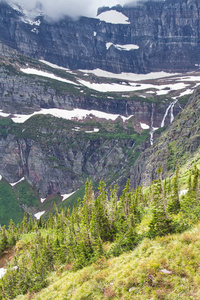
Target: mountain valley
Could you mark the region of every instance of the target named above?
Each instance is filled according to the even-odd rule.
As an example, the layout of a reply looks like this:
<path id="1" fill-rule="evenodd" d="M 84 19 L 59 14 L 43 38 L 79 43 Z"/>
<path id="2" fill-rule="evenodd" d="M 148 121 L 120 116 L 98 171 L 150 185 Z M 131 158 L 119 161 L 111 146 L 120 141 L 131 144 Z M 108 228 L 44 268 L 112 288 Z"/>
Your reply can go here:
<path id="1" fill-rule="evenodd" d="M 199 198 L 200 168 L 200 54 L 199 0 L 140 1 L 122 6 L 100 7 L 95 17 L 81 16 L 77 19 L 66 15 L 58 20 L 52 20 L 45 15 L 41 5 L 37 4 L 35 10 L 28 10 L 21 4 L 2 0 L 0 4 L 0 249 L 0 299 L 159 299 L 199 299 L 199 228 L 200 206 Z"/>

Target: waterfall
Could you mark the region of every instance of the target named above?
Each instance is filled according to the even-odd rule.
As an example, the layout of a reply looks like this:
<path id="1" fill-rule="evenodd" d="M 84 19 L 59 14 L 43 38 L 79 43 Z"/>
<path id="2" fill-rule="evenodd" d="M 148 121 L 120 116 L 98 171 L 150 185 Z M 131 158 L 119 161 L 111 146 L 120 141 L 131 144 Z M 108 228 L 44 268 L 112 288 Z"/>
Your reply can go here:
<path id="1" fill-rule="evenodd" d="M 128 107 L 128 102 L 126 102 L 126 117 L 128 117 L 128 108 L 127 105 Z"/>
<path id="2" fill-rule="evenodd" d="M 174 119 L 173 110 L 174 106 L 178 100 L 177 98 L 172 104 L 171 107 L 170 119 L 170 123 L 172 123 Z"/>
<path id="3" fill-rule="evenodd" d="M 161 123 L 161 127 L 164 127 L 165 120 L 168 114 L 168 113 L 170 109 L 170 123 L 172 123 L 174 119 L 173 110 L 174 106 L 178 100 L 176 99 L 174 102 L 170 103 L 166 110 L 163 118 Z"/>
<path id="4" fill-rule="evenodd" d="M 153 135 L 155 130 L 153 126 L 153 122 L 154 110 L 154 105 L 152 102 L 152 110 L 151 119 L 150 132 L 149 131 L 150 137 L 150 144 L 152 147 L 153 143 Z"/>
<path id="5" fill-rule="evenodd" d="M 171 107 L 172 103 L 170 103 L 170 104 L 167 108 L 165 112 L 164 116 L 161 123 L 161 127 L 164 127 L 165 120 L 168 114 L 169 110 Z"/>

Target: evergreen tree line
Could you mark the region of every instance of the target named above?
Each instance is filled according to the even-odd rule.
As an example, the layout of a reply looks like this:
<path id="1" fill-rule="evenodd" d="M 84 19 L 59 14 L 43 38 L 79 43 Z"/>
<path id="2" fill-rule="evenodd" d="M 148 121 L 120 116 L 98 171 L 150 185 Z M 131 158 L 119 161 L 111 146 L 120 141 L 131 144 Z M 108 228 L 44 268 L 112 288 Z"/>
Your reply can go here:
<path id="1" fill-rule="evenodd" d="M 20 247 L 20 240 L 27 239 L 25 246 L 18 250 L 17 254 L 9 266 L 6 274 L 0 281 L 0 299 L 10 299 L 27 292 L 38 291 L 48 284 L 47 277 L 50 272 L 66 266 L 74 271 L 94 262 L 103 256 L 107 257 L 119 255 L 125 251 L 131 250 L 145 237 L 153 238 L 175 232 L 179 232 L 187 228 L 192 223 L 196 222 L 200 215 L 199 192 L 199 184 L 200 172 L 195 165 L 188 180 L 188 192 L 180 200 L 179 191 L 179 168 L 177 168 L 173 178 L 162 181 L 162 169 L 158 168 L 159 179 L 152 182 L 148 190 L 143 191 L 142 185 L 135 190 L 131 189 L 130 180 L 128 180 L 121 196 L 117 197 L 117 186 L 112 187 L 108 195 L 104 181 L 99 182 L 98 195 L 95 198 L 92 184 L 88 179 L 86 183 L 84 199 L 75 206 L 70 214 L 70 208 L 59 211 L 55 206 L 55 215 L 50 215 L 47 221 L 28 219 L 26 212 L 22 224 L 15 226 L 11 219 L 9 228 L 2 227 L 0 231 L 0 253 L 16 244 Z M 151 215 L 148 232 L 140 233 L 137 229 L 147 215 Z M 107 243 L 110 247 L 104 247 Z"/>

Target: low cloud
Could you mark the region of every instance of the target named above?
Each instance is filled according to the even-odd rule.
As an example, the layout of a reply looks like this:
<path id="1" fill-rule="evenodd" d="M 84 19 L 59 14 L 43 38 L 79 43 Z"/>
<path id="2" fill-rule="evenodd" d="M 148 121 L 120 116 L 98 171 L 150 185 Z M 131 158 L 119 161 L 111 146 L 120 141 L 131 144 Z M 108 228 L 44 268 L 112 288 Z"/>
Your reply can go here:
<path id="1" fill-rule="evenodd" d="M 130 0 L 129 1 L 125 0 L 55 0 L 39 0 L 41 1 L 35 0 L 8 0 L 8 2 L 14 3 L 18 3 L 22 5 L 28 10 L 34 9 L 40 2 L 42 6 L 45 14 L 45 15 L 55 20 L 60 18 L 66 15 L 76 18 L 82 15 L 85 16 L 91 17 L 95 17 L 97 12 L 98 7 L 107 6 L 111 7 L 118 4 L 122 5 L 122 6 L 127 3 L 130 3 Z M 136 0 L 131 1 L 136 3 Z"/>

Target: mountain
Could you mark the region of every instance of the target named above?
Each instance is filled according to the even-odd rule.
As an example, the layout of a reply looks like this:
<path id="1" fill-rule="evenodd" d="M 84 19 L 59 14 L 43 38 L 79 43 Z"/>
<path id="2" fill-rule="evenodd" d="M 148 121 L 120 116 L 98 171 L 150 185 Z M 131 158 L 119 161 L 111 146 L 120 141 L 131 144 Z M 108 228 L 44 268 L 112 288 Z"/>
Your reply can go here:
<path id="1" fill-rule="evenodd" d="M 135 163 L 132 169 L 132 182 L 134 182 L 136 186 L 142 182 L 146 186 L 148 186 L 152 180 L 156 179 L 158 175 L 156 171 L 160 165 L 163 169 L 165 177 L 170 175 L 175 169 L 177 165 L 181 166 L 187 164 L 190 166 L 199 160 L 200 150 L 200 109 L 199 111 L 200 103 L 200 88 L 197 88 L 193 95 L 191 97 L 185 109 L 176 117 L 176 121 L 171 124 L 168 128 L 156 141 L 153 147 L 147 149 L 143 152 Z"/>
<path id="2" fill-rule="evenodd" d="M 18 4 L 10 4 L 6 1 L 0 1 L 0 299 L 193 299 L 199 299 L 199 273 L 200 163 L 200 118 L 199 23 L 199 0 L 167 0 L 163 1 L 145 1 L 132 5 L 100 8 L 96 18 L 81 17 L 75 20 L 65 17 L 58 21 L 47 19 L 38 3 L 35 10 L 28 11 Z"/>
<path id="3" fill-rule="evenodd" d="M 132 6 L 101 8 L 96 18 L 80 17 L 77 21 L 67 17 L 53 23 L 46 19 L 41 10 L 27 11 L 18 5 L 9 4 L 4 1 L 0 3 L 0 117 L 0 167 L 1 183 L 6 194 L 1 196 L 2 213 L 1 218 L 2 224 L 8 224 L 11 216 L 7 204 L 8 199 L 13 199 L 17 212 L 15 222 L 19 221 L 22 215 L 22 209 L 27 211 L 31 216 L 50 211 L 54 202 L 67 205 L 76 199 L 76 191 L 83 198 L 83 187 L 87 178 L 91 178 L 96 189 L 101 178 L 105 180 L 108 188 L 117 182 L 121 193 L 127 178 L 131 178 L 132 185 L 136 186 L 142 182 L 145 186 L 156 177 L 156 170 L 159 164 L 170 173 L 169 163 L 156 153 L 165 145 L 171 146 L 169 139 L 165 144 L 161 139 L 159 149 L 153 147 L 157 139 L 166 128 L 184 108 L 190 95 L 194 92 L 200 81 L 200 74 L 198 64 L 198 1 L 168 1 L 158 2 L 149 1 Z M 172 135 L 167 132 L 167 138 Z"/>
<path id="4" fill-rule="evenodd" d="M 99 10 L 99 15 L 95 18 L 80 17 L 77 21 L 67 17 L 55 23 L 48 22 L 44 17 L 41 11 L 31 12 L 26 11 L 18 5 L 10 5 L 5 2 L 1 2 L 0 9 L 1 18 L 0 23 L 0 41 L 13 48 L 14 48 L 27 55 L 39 59 L 44 59 L 58 65 L 73 69 L 92 69 L 99 68 L 118 73 L 123 72 L 145 73 L 159 71 L 157 70 L 182 72 L 194 70 L 198 70 L 200 62 L 199 53 L 199 1 L 193 0 L 169 0 L 165 1 L 146 1 L 133 6 L 117 7 L 110 9 Z"/>

